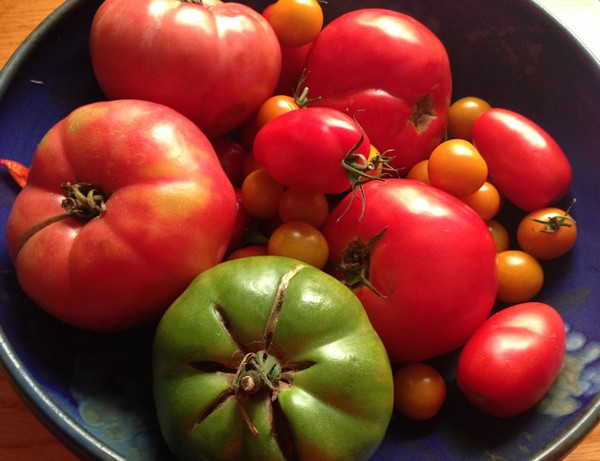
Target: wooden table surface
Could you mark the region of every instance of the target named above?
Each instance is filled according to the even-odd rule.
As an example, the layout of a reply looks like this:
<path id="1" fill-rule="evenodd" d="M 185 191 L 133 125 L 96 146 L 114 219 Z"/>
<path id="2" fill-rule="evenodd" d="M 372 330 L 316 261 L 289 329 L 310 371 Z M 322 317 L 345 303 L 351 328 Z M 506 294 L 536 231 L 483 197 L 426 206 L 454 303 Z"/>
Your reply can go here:
<path id="1" fill-rule="evenodd" d="M 0 370 L 0 461 L 27 461 L 31 460 L 58 461 L 77 460 L 36 418 L 13 390 L 4 371 Z M 62 0 L 0 0 L 0 68 L 2 68 L 10 56 L 31 31 L 49 14 L 62 3 Z M 546 5 L 570 23 L 572 29 L 582 38 L 592 45 L 592 49 L 600 54 L 600 2 L 596 0 L 543 0 Z M 564 459 L 568 461 L 596 461 L 600 459 L 600 424 Z"/>

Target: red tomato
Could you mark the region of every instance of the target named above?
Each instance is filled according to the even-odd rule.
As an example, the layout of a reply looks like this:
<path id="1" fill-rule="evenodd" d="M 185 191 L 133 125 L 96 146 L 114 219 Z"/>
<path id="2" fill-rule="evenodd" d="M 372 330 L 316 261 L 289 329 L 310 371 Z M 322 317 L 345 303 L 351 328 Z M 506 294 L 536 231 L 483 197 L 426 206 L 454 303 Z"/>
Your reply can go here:
<path id="1" fill-rule="evenodd" d="M 560 315 L 549 305 L 537 302 L 529 302 L 511 306 L 500 311 L 488 319 L 472 336 L 461 351 L 457 367 L 457 385 L 472 404 L 485 412 L 501 417 L 511 417 L 522 413 L 536 405 L 546 393 L 558 375 L 564 360 L 566 348 L 566 339 L 565 326 Z"/>
<path id="2" fill-rule="evenodd" d="M 571 187 L 572 179 L 572 171 L 569 161 L 560 147 L 552 137 L 533 121 L 515 112 L 498 108 L 492 108 L 483 113 L 473 124 L 472 133 L 473 142 L 487 163 L 491 180 L 505 198 L 521 209 L 529 211 L 545 207 L 564 197 Z"/>
<path id="3" fill-rule="evenodd" d="M 316 107 L 309 107 L 304 109 L 287 112 L 273 119 L 258 131 L 254 141 L 253 154 L 256 161 L 275 179 L 286 186 L 300 191 L 333 194 L 340 193 L 350 189 L 354 181 L 364 179 L 356 172 L 360 170 L 366 171 L 367 160 L 370 154 L 370 143 L 358 124 L 351 117 L 336 109 Z"/>
<path id="4" fill-rule="evenodd" d="M 228 177 L 234 186 L 239 187 L 241 184 L 244 176 L 243 173 L 243 165 L 247 152 L 243 146 L 231 138 L 226 136 L 224 136 L 212 140 L 211 142 L 216 153 L 220 163 Z"/>
<path id="5" fill-rule="evenodd" d="M 391 361 L 395 363 L 425 360 L 448 352 L 460 346 L 488 316 L 494 303 L 497 285 L 495 245 L 484 221 L 471 209 L 458 199 L 438 189 L 414 180 L 393 178 L 364 184 L 364 202 L 349 193 L 332 212 L 321 231 L 329 243 L 331 272 L 351 287 L 363 304 L 373 325 L 387 349 Z"/>
<path id="6" fill-rule="evenodd" d="M 61 320 L 77 327 L 101 331 L 124 329 L 145 323 L 158 317 L 198 274 L 221 261 L 233 232 L 237 209 L 234 189 L 220 166 L 212 146 L 196 125 L 172 109 L 151 102 L 120 100 L 86 105 L 74 111 L 50 130 L 41 141 L 34 155 L 27 184 L 16 198 L 7 225 L 7 246 L 22 288 L 36 303 Z"/>
<path id="7" fill-rule="evenodd" d="M 406 170 L 419 161 L 427 158 L 433 149 L 444 138 L 452 86 L 449 59 L 442 42 L 427 28 L 415 19 L 401 13 L 385 9 L 358 9 L 338 17 L 325 26 L 313 43 L 306 60 L 307 74 L 306 84 L 310 89 L 311 97 L 322 97 L 313 106 L 333 107 L 343 111 L 349 110 L 351 114 L 361 110 L 359 121 L 373 144 L 382 152 L 393 150 L 391 165 L 398 169 Z"/>
<path id="8" fill-rule="evenodd" d="M 90 48 L 94 71 L 102 89 L 109 99 L 131 98 L 148 100 L 168 105 L 193 120 L 209 138 L 227 134 L 250 117 L 273 91 L 278 82 L 281 68 L 281 52 L 275 33 L 264 17 L 249 7 L 235 2 L 222 3 L 218 0 L 191 2 L 164 0 L 107 0 L 99 7 L 91 27 Z"/>
<path id="9" fill-rule="evenodd" d="M 236 198 L 238 203 L 237 216 L 235 224 L 229 244 L 226 253 L 230 253 L 238 248 L 242 245 L 245 233 L 247 229 L 253 221 L 253 217 L 242 204 L 242 194 L 240 188 L 235 188 Z"/>

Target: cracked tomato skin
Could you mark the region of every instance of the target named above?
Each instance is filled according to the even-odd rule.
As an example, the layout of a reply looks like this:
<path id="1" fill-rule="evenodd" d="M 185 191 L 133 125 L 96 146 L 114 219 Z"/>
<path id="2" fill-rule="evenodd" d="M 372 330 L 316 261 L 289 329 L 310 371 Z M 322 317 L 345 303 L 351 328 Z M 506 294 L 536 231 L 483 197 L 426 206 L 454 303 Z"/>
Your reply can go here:
<path id="1" fill-rule="evenodd" d="M 130 98 L 149 100 L 170 106 L 194 121 L 210 139 L 229 133 L 246 121 L 272 93 L 279 80 L 281 68 L 281 50 L 275 33 L 264 17 L 249 7 L 235 2 L 224 3 L 218 0 L 207 0 L 192 2 L 177 0 L 106 0 L 97 11 L 91 27 L 90 49 L 94 72 L 103 91 L 109 99 Z"/>
<path id="2" fill-rule="evenodd" d="M 497 283 L 495 246 L 485 223 L 475 212 L 460 200 L 443 191 L 415 180 L 397 178 L 368 183 L 363 186 L 364 202 L 349 193 L 332 211 L 322 229 L 329 246 L 329 262 L 332 274 L 349 284 L 364 306 L 373 326 L 385 345 L 392 363 L 406 363 L 426 360 L 449 352 L 462 345 L 490 313 L 495 301 Z M 346 269 L 351 269 L 356 261 L 361 263 L 365 278 L 378 293 L 356 278 L 356 270 L 341 270 L 340 263 L 347 263 Z M 355 248 L 364 248 L 381 231 L 383 236 L 372 244 L 367 257 L 359 258 Z"/>
<path id="3" fill-rule="evenodd" d="M 237 202 L 233 187 L 227 178 L 209 141 L 191 121 L 166 106 L 142 101 L 122 100 L 94 103 L 78 108 L 50 129 L 40 142 L 33 156 L 28 183 L 16 198 L 7 223 L 7 246 L 22 288 L 37 304 L 62 321 L 80 328 L 100 331 L 121 330 L 155 320 L 189 284 L 197 274 L 221 261 L 232 234 L 237 212 Z M 61 183 L 93 183 L 105 196 L 105 210 L 88 221 L 67 217 L 67 212 L 61 205 L 66 196 Z"/>
<path id="4" fill-rule="evenodd" d="M 326 25 L 313 43 L 306 60 L 308 75 L 305 84 L 309 89 L 309 98 L 321 98 L 312 105 L 333 107 L 355 116 L 373 143 L 381 153 L 393 148 L 391 165 L 405 171 L 419 161 L 425 159 L 444 136 L 451 97 L 452 82 L 448 55 L 444 46 L 432 31 L 416 20 L 401 13 L 384 9 L 360 9 L 344 14 Z"/>
<path id="5" fill-rule="evenodd" d="M 174 453 L 182 460 L 212 459 L 277 460 L 365 460 L 376 451 L 386 432 L 393 406 L 393 384 L 390 364 L 383 345 L 372 327 L 359 301 L 348 288 L 324 272 L 293 259 L 275 256 L 257 256 L 225 262 L 201 274 L 166 312 L 156 331 L 153 352 L 153 383 L 158 418 L 163 436 Z M 249 353 L 265 350 L 277 360 L 281 368 L 281 381 L 274 380 L 276 392 L 267 387 L 250 396 L 235 387 L 237 369 Z"/>

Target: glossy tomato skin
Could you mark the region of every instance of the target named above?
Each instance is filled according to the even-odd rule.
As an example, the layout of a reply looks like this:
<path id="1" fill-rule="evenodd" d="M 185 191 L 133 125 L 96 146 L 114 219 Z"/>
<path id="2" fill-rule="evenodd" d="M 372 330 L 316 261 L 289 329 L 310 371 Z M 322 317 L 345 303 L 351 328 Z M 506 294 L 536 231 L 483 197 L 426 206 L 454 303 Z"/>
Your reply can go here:
<path id="1" fill-rule="evenodd" d="M 572 171 L 570 163 L 564 152 L 554 139 L 542 128 L 530 119 L 516 112 L 500 108 L 492 108 L 480 115 L 474 123 L 472 129 L 472 141 L 487 163 L 491 180 L 505 198 L 521 209 L 529 211 L 548 206 L 558 201 L 566 195 L 572 185 Z"/>
<path id="2" fill-rule="evenodd" d="M 472 336 L 461 351 L 457 367 L 457 384 L 470 402 L 478 408 L 497 417 L 512 417 L 524 412 L 536 405 L 546 393 L 556 378 L 563 364 L 566 348 L 566 339 L 565 326 L 559 313 L 547 304 L 536 302 L 527 302 L 503 309 L 488 319 Z"/>
<path id="3" fill-rule="evenodd" d="M 28 184 L 16 198 L 7 225 L 7 246 L 22 288 L 36 303 L 66 323 L 85 329 L 103 331 L 125 329 L 155 320 L 197 274 L 221 261 L 232 234 L 237 212 L 236 195 L 208 140 L 192 122 L 166 106 L 142 101 L 120 100 L 94 103 L 77 109 L 49 130 L 39 144 L 32 161 Z M 89 221 L 66 217 L 66 211 L 61 205 L 66 195 L 60 184 L 84 182 L 97 185 L 105 196 L 105 211 Z"/>
<path id="4" fill-rule="evenodd" d="M 347 259 L 349 247 L 364 246 L 385 228 L 383 235 L 372 245 L 364 273 L 379 295 L 363 283 L 356 283 L 352 288 L 363 304 L 373 325 L 385 344 L 392 363 L 422 361 L 448 352 L 462 345 L 467 339 L 488 316 L 494 303 L 496 292 L 496 252 L 494 243 L 484 221 L 464 203 L 449 194 L 419 181 L 400 178 L 368 183 L 364 187 L 364 214 L 361 219 L 363 203 L 349 193 L 331 213 L 322 230 L 329 244 L 330 266 L 335 275 L 348 283 L 355 283 L 349 276 L 340 272 L 340 263 Z"/>
<path id="5" fill-rule="evenodd" d="M 364 135 L 359 124 L 351 117 L 336 109 L 321 107 L 309 107 L 304 109 L 287 112 L 273 119 L 258 131 L 254 141 L 253 154 L 256 161 L 275 179 L 286 186 L 300 191 L 333 194 L 341 193 L 350 189 L 351 183 L 347 175 L 347 170 L 341 165 L 346 155 L 356 147 L 354 153 L 368 159 L 370 152 L 370 142 L 368 136 Z"/>
<path id="6" fill-rule="evenodd" d="M 306 60 L 308 75 L 306 81 L 311 98 L 321 97 L 313 105 L 332 107 L 355 114 L 373 144 L 382 152 L 392 149 L 392 166 L 405 171 L 419 161 L 425 159 L 444 136 L 451 97 L 452 83 L 448 55 L 441 41 L 423 24 L 404 14 L 386 9 L 370 9 L 366 8 L 349 12 L 335 19 L 325 26 L 313 43 Z"/>
<path id="7" fill-rule="evenodd" d="M 276 256 L 258 256 L 225 262 L 200 275 L 164 315 L 157 329 L 153 355 L 154 393 L 161 430 L 169 446 L 181 460 L 214 459 L 241 459 L 366 460 L 374 453 L 384 437 L 393 409 L 393 385 L 391 367 L 384 348 L 368 320 L 360 303 L 348 288 L 322 271 L 295 260 Z M 264 389 L 252 395 L 246 394 L 236 385 L 235 376 L 244 358 L 258 351 L 266 351 L 281 367 L 274 372 L 273 391 Z M 287 435 L 288 443 L 278 446 L 276 439 Z M 249 422 L 253 424 L 258 433 L 252 435 Z M 242 406 L 249 419 L 244 420 Z"/>
<path id="8" fill-rule="evenodd" d="M 226 134 L 243 123 L 273 91 L 279 79 L 281 66 L 281 52 L 276 36 L 265 18 L 247 6 L 237 3 L 223 3 L 219 0 L 205 1 L 200 3 L 164 0 L 144 0 L 133 2 L 126 0 L 107 0 L 99 8 L 91 25 L 90 50 L 95 74 L 102 89 L 109 99 L 132 98 L 148 100 L 165 104 L 177 110 L 195 122 L 210 139 Z"/>

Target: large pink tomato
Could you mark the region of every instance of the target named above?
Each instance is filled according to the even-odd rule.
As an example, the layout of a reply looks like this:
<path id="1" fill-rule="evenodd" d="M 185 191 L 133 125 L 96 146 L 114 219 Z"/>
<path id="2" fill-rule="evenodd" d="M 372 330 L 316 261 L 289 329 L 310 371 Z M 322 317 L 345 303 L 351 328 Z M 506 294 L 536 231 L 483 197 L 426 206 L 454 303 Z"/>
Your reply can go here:
<path id="1" fill-rule="evenodd" d="M 393 363 L 421 361 L 449 352 L 462 345 L 485 320 L 493 307 L 497 287 L 495 246 L 485 223 L 475 212 L 458 199 L 440 190 L 414 180 L 397 178 L 368 183 L 363 186 L 364 202 L 354 194 L 347 195 L 332 212 L 322 230 L 329 244 L 331 272 L 351 287 L 362 303 L 374 327 L 380 336 Z"/>
<path id="2" fill-rule="evenodd" d="M 92 104 L 78 108 L 48 131 L 34 153 L 27 184 L 16 198 L 7 223 L 7 245 L 21 287 L 37 304 L 62 321 L 81 328 L 100 331 L 118 330 L 140 325 L 158 317 L 199 273 L 222 261 L 233 231 L 237 213 L 237 203 L 235 193 L 209 141 L 191 121 L 166 106 L 142 101 L 120 100 Z"/>
<path id="3" fill-rule="evenodd" d="M 444 136 L 451 96 L 452 83 L 448 55 L 441 41 L 423 24 L 405 14 L 385 9 L 360 9 L 345 14 L 332 21 L 322 30 L 309 51 L 306 62 L 308 76 L 305 82 L 311 98 L 321 98 L 312 105 L 335 107 L 352 115 L 360 111 L 360 122 L 371 142 L 381 152 L 391 150 L 392 166 L 404 170 L 427 157 Z"/>
<path id="4" fill-rule="evenodd" d="M 97 11 L 91 29 L 90 47 L 94 71 L 102 89 L 109 99 L 130 98 L 144 99 L 168 105 L 190 118 L 211 138 L 224 134 L 239 126 L 253 114 L 264 100 L 271 95 L 279 80 L 281 65 L 281 51 L 276 36 L 265 18 L 247 6 L 236 3 L 223 3 L 219 0 L 186 1 L 180 0 L 106 0 Z"/>

